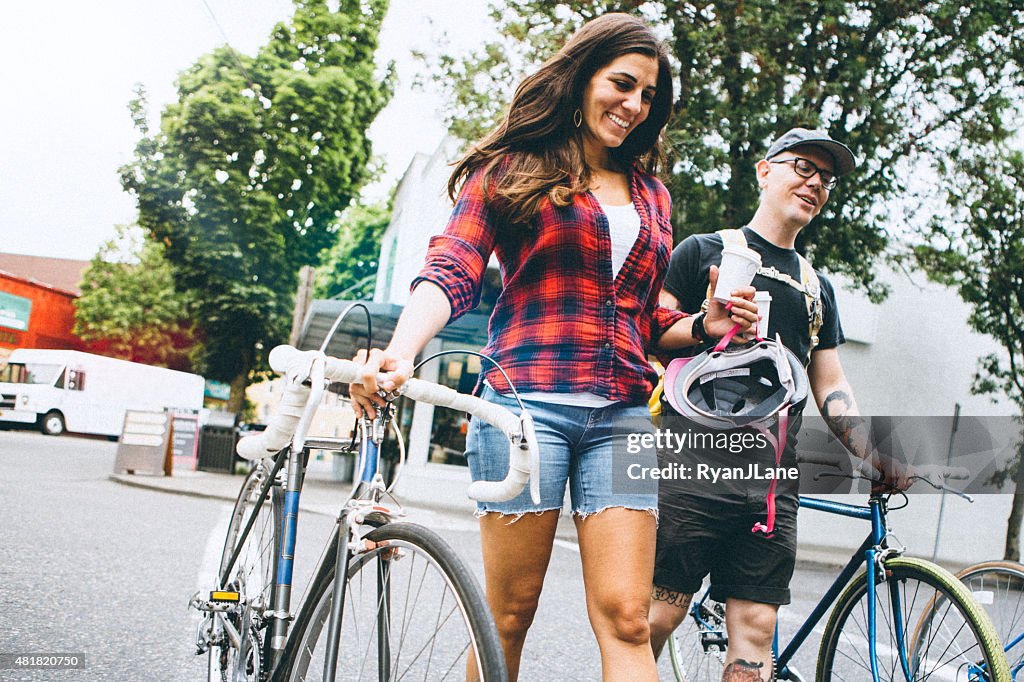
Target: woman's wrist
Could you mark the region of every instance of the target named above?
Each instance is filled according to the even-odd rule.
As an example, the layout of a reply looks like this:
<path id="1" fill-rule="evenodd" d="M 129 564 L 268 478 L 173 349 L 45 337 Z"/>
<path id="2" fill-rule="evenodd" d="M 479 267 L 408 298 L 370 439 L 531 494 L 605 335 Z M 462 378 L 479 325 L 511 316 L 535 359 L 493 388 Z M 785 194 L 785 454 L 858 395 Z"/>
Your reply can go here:
<path id="1" fill-rule="evenodd" d="M 693 320 L 691 330 L 691 334 L 695 340 L 699 343 L 707 344 L 717 342 L 717 338 L 710 335 L 704 325 L 706 315 L 703 311 L 693 316 Z"/>

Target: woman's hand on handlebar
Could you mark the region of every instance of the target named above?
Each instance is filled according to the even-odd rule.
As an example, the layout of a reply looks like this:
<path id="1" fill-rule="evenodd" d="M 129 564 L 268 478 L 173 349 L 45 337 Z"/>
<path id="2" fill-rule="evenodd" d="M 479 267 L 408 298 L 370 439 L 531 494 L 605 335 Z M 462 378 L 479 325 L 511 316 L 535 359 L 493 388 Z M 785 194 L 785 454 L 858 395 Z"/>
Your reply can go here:
<path id="1" fill-rule="evenodd" d="M 360 350 L 353 360 L 363 366 L 362 382 L 349 384 L 349 389 L 353 409 L 357 418 L 365 416 L 373 419 L 376 415 L 376 409 L 385 405 L 386 401 L 379 391 L 388 392 L 394 391 L 404 384 L 412 375 L 414 366 L 412 361 L 388 349 L 384 350 L 371 349 L 368 358 L 365 350 Z M 379 385 L 377 379 L 380 372 L 385 373 Z"/>

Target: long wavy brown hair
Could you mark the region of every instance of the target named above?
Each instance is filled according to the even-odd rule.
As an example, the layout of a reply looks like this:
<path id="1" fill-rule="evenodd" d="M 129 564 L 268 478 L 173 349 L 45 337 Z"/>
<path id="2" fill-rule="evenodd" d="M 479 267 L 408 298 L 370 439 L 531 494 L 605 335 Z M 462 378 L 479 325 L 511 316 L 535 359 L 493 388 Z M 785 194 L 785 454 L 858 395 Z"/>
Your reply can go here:
<path id="1" fill-rule="evenodd" d="M 477 143 L 457 162 L 448 184 L 449 197 L 454 201 L 463 181 L 480 168 L 484 168 L 485 198 L 509 224 L 524 224 L 536 215 L 545 197 L 555 206 L 563 207 L 572 202 L 574 196 L 587 190 L 592 173 L 585 159 L 582 137 L 584 129 L 574 126 L 573 113 L 581 106 L 585 88 L 596 72 L 620 56 L 636 53 L 656 58 L 659 68 L 655 95 L 648 116 L 617 148 L 609 149 L 610 158 L 623 172 L 635 162 L 646 172 L 655 174 L 661 161 L 660 134 L 669 117 L 673 98 L 673 84 L 668 56 L 663 45 L 643 21 L 627 14 L 608 13 L 587 23 L 578 30 L 557 53 L 518 86 L 502 123 Z"/>

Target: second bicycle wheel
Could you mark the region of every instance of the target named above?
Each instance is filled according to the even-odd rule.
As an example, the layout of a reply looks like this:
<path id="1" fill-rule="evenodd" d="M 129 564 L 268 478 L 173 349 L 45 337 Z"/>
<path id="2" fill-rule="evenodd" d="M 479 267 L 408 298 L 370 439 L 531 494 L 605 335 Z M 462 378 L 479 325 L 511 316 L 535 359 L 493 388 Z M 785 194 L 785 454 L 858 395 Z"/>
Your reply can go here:
<path id="1" fill-rule="evenodd" d="M 487 682 L 503 682 L 508 679 L 501 647 L 491 614 L 478 584 L 464 564 L 435 532 L 411 523 L 391 523 L 374 530 L 363 537 L 375 547 L 352 557 L 348 572 L 337 667 L 337 680 L 483 680 Z M 333 599 L 333 567 L 319 575 L 306 602 L 311 608 L 303 611 L 296 623 L 289 680 L 322 680 L 330 610 Z"/>
<path id="2" fill-rule="evenodd" d="M 1009 561 L 988 561 L 971 566 L 958 573 L 957 577 L 966 585 L 973 595 L 986 610 L 992 620 L 1001 639 L 1011 670 L 1015 671 L 1024 668 L 1024 565 Z"/>
<path id="3" fill-rule="evenodd" d="M 226 637 L 221 637 L 222 645 L 210 647 L 209 678 L 212 682 L 223 682 L 259 680 L 269 661 L 263 646 L 267 624 L 262 617 L 263 612 L 271 608 L 270 600 L 276 572 L 276 559 L 274 552 L 281 526 L 283 506 L 283 491 L 275 484 L 260 503 L 260 493 L 269 473 L 260 463 L 251 471 L 242 486 L 231 516 L 218 572 L 218 580 L 227 568 L 237 545 L 241 548 L 224 584 L 217 587 L 239 592 L 245 610 L 239 615 L 227 616 L 239 634 L 240 640 L 237 648 L 229 644 Z M 253 517 L 254 521 L 248 535 L 242 538 L 242 533 Z"/>
<path id="4" fill-rule="evenodd" d="M 886 581 L 878 583 L 875 596 L 876 624 L 875 637 L 880 680 L 893 681 L 945 680 L 961 682 L 1010 682 L 1009 672 L 998 637 L 989 618 L 963 585 L 945 570 L 929 562 L 911 558 L 894 558 L 885 563 Z M 820 682 L 847 680 L 860 682 L 871 679 L 869 648 L 870 636 L 866 573 L 862 573 L 852 580 L 838 599 L 822 638 L 816 679 Z"/>

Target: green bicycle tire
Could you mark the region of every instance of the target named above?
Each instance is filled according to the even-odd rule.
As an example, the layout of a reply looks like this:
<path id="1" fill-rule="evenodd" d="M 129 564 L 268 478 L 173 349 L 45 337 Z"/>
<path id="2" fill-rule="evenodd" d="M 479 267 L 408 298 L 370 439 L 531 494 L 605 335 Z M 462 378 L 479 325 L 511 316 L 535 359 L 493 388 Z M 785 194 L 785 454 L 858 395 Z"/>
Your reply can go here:
<path id="1" fill-rule="evenodd" d="M 940 668 L 947 673 L 953 672 L 955 680 L 968 680 L 968 666 L 981 663 L 988 672 L 984 682 L 1010 682 L 1010 673 L 998 636 L 989 617 L 963 584 L 945 569 L 922 559 L 900 557 L 885 561 L 886 580 L 876 586 L 876 639 L 879 655 L 879 675 L 883 681 L 905 679 L 893 629 L 892 597 L 895 592 L 903 614 L 902 640 L 913 644 L 906 656 L 913 681 L 927 679 Z M 818 682 L 870 679 L 867 634 L 867 573 L 862 570 L 847 586 L 838 599 L 827 624 L 819 652 L 816 678 Z M 938 655 L 931 651 L 932 644 L 939 645 L 947 635 L 953 638 Z M 961 625 L 947 623 L 947 618 L 954 621 L 963 620 Z M 941 612 L 936 612 L 935 604 L 941 605 Z M 856 619 L 865 619 L 863 626 Z"/>
<path id="2" fill-rule="evenodd" d="M 1009 643 L 1024 631 L 1024 565 L 1017 562 L 1002 560 L 979 562 L 962 570 L 955 574 L 967 587 L 989 614 L 1004 645 Z M 1015 668 L 1024 663 L 1024 642 L 1018 642 L 1011 650 L 1005 650 L 1011 668 Z"/>

